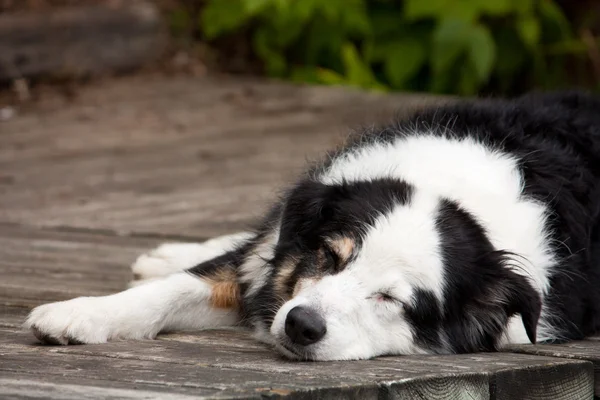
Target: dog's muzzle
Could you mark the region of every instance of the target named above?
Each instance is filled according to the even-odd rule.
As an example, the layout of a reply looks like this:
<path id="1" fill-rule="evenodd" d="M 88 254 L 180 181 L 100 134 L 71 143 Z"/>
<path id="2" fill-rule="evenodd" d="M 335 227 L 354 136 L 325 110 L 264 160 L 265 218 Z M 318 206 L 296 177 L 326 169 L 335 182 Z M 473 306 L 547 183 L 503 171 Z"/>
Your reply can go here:
<path id="1" fill-rule="evenodd" d="M 306 346 L 316 343 L 324 337 L 327 331 L 325 320 L 314 310 L 303 306 L 296 306 L 288 312 L 285 322 L 285 332 L 291 342 L 297 345 Z"/>

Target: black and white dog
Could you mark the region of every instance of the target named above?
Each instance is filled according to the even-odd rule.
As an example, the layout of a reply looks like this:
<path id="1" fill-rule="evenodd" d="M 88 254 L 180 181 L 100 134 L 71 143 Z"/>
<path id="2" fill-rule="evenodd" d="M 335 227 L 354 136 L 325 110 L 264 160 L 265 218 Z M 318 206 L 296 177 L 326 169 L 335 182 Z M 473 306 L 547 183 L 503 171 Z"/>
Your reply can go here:
<path id="1" fill-rule="evenodd" d="M 506 344 L 580 339 L 600 330 L 600 99 L 583 93 L 532 94 L 512 101 L 484 100 L 437 107 L 386 127 L 359 132 L 341 149 L 329 154 L 324 162 L 309 169 L 281 198 L 253 232 L 223 237 L 202 244 L 168 243 L 139 258 L 132 268 L 138 281 L 130 290 L 104 297 L 84 297 L 34 308 L 26 324 L 39 339 L 50 344 L 99 343 L 114 339 L 152 338 L 164 331 L 199 329 L 240 324 L 254 328 L 258 339 L 269 343 L 288 358 L 315 360 L 363 359 L 386 354 L 446 354 L 496 350 Z"/>

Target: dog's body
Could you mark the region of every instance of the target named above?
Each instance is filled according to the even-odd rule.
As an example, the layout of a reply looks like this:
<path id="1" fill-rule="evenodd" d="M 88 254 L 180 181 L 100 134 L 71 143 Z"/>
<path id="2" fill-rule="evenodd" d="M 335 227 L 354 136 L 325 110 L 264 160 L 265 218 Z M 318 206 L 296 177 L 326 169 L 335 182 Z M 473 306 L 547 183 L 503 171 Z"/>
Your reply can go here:
<path id="1" fill-rule="evenodd" d="M 53 343 L 98 343 L 117 338 L 148 338 L 167 330 L 208 328 L 239 323 L 253 327 L 259 339 L 270 343 L 289 358 L 318 360 L 367 358 L 383 354 L 456 353 L 494 350 L 505 344 L 580 339 L 600 330 L 600 100 L 584 94 L 531 95 L 512 101 L 488 100 L 449 106 L 423 112 L 392 126 L 355 135 L 343 149 L 329 155 L 325 162 L 310 169 L 276 204 L 256 230 L 202 244 L 167 244 L 138 259 L 132 270 L 142 282 L 129 290 L 111 296 L 79 299 L 37 307 L 26 322 L 40 340 Z"/>

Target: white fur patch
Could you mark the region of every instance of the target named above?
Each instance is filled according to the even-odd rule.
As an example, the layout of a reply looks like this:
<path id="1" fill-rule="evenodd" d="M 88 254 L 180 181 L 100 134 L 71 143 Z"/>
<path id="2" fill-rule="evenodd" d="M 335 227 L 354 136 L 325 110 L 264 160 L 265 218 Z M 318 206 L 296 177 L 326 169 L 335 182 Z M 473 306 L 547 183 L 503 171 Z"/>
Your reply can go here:
<path id="1" fill-rule="evenodd" d="M 77 343 L 101 343 L 114 339 L 131 339 L 154 338 L 160 331 L 173 330 L 185 330 L 226 326 L 237 323 L 237 313 L 233 310 L 215 309 L 210 304 L 211 286 L 200 279 L 185 273 L 177 273 L 167 277 L 112 295 L 100 297 L 82 297 L 66 301 L 48 304 L 37 307 L 30 314 L 25 324 L 40 340 L 56 342 L 60 344 Z"/>
<path id="2" fill-rule="evenodd" d="M 279 238 L 279 228 L 273 228 L 275 229 L 263 238 L 247 256 L 246 259 L 240 267 L 240 282 L 250 284 L 244 297 L 250 297 L 257 293 L 267 282 L 267 278 L 272 268 L 267 262 L 273 258 L 275 247 Z"/>
<path id="3" fill-rule="evenodd" d="M 316 283 L 300 288 L 297 295 L 278 311 L 271 328 L 271 334 L 285 341 L 285 319 L 289 310 L 296 306 L 305 306 L 316 310 L 326 321 L 327 333 L 324 339 L 312 346 L 311 357 L 320 360 L 368 358 L 382 354 L 410 354 L 427 352 L 414 343 L 411 326 L 402 316 L 402 304 L 392 302 L 385 303 L 378 300 L 378 293 L 383 291 L 406 303 L 412 302 L 413 288 L 417 286 L 431 290 L 441 299 L 443 287 L 443 265 L 439 251 L 439 239 L 435 225 L 438 197 L 416 191 L 410 204 L 397 206 L 377 219 L 363 239 L 358 256 L 340 273 L 325 277 Z"/>
<path id="4" fill-rule="evenodd" d="M 345 181 L 360 181 L 389 177 L 401 179 L 421 190 L 456 201 L 482 224 L 495 248 L 509 251 L 520 255 L 526 260 L 520 268 L 513 271 L 527 277 L 542 296 L 548 291 L 550 271 L 557 262 L 549 245 L 548 234 L 544 229 L 548 211 L 543 204 L 523 196 L 524 183 L 515 158 L 507 154 L 491 150 L 487 146 L 472 139 L 451 139 L 425 134 L 405 138 L 400 138 L 390 143 L 380 143 L 358 149 L 334 161 L 330 169 L 323 174 L 322 181 L 331 184 Z"/>
<path id="5" fill-rule="evenodd" d="M 285 332 L 285 320 L 290 310 L 298 305 L 316 310 L 326 321 L 327 331 L 323 339 L 306 349 L 306 357 L 315 360 L 338 360 L 365 359 L 384 354 L 424 354 L 425 350 L 415 345 L 410 324 L 402 317 L 402 306 L 397 303 L 386 303 L 378 301 L 371 288 L 365 286 L 360 275 L 348 269 L 339 274 L 325 277 L 313 286 L 284 304 L 276 315 L 271 327 L 270 332 L 277 342 L 277 349 L 290 357 L 290 353 L 280 343 L 288 342 Z"/>
<path id="6" fill-rule="evenodd" d="M 378 281 L 375 286 L 385 286 L 385 281 L 397 291 L 397 295 L 404 301 L 410 301 L 413 287 L 417 286 L 431 290 L 441 301 L 444 287 L 443 264 L 440 251 L 440 239 L 436 229 L 436 218 L 439 201 L 437 196 L 421 191 L 417 189 L 413 195 L 412 200 L 409 205 L 400 205 L 390 212 L 385 214 L 378 218 L 363 240 L 360 253 L 350 268 L 363 275 L 362 279 L 367 282 Z"/>
<path id="7" fill-rule="evenodd" d="M 314 308 L 327 322 L 327 332 L 324 338 L 310 347 L 311 358 L 322 359 L 368 358 L 380 354 L 407 354 L 427 351 L 415 345 L 409 325 L 399 317 L 402 308 L 390 301 L 383 304 L 373 301 L 373 292 L 387 288 L 395 298 L 408 302 L 415 286 L 431 290 L 441 299 L 445 281 L 435 221 L 440 198 L 454 200 L 481 223 L 495 248 L 515 253 L 527 260 L 515 273 L 526 276 L 543 297 L 549 287 L 548 277 L 555 261 L 545 233 L 546 209 L 544 205 L 523 196 L 523 180 L 516 159 L 507 154 L 491 150 L 483 144 L 470 139 L 451 139 L 424 134 L 359 148 L 334 160 L 329 170 L 322 173 L 320 180 L 327 184 L 390 178 L 401 179 L 416 188 L 409 205 L 397 207 L 378 219 L 366 236 L 356 259 L 339 274 L 325 277 L 314 286 L 303 289 L 278 312 L 271 327 L 271 334 L 280 341 L 285 341 L 285 318 L 290 309 L 299 305 Z M 514 316 L 505 335 L 508 341 L 520 343 L 528 341 L 520 316 Z"/>
<path id="8" fill-rule="evenodd" d="M 221 255 L 233 249 L 242 242 L 251 238 L 252 234 L 248 232 L 242 232 L 233 234 L 221 236 L 201 243 L 165 243 L 150 252 L 140 255 L 131 267 L 135 281 L 131 283 L 135 285 L 151 279 L 164 276 L 191 268 L 201 263 Z"/>
<path id="9" fill-rule="evenodd" d="M 523 181 L 516 160 L 510 155 L 495 151 L 471 139 L 450 139 L 424 134 L 360 148 L 335 160 L 320 179 L 327 184 L 388 178 L 402 179 L 416 188 L 409 204 L 396 206 L 378 218 L 362 239 L 358 253 L 341 272 L 301 286 L 295 296 L 278 311 L 270 328 L 258 322 L 255 332 L 262 341 L 280 343 L 285 341 L 285 317 L 294 306 L 314 308 L 327 321 L 327 332 L 323 339 L 309 347 L 310 358 L 321 360 L 369 358 L 381 354 L 416 354 L 428 351 L 415 343 L 411 326 L 402 316 L 404 302 L 410 301 L 415 287 L 429 289 L 441 299 L 445 281 L 440 251 L 440 242 L 435 225 L 437 209 L 441 198 L 452 199 L 481 222 L 495 248 L 513 252 L 527 259 L 522 268 L 513 271 L 529 278 L 543 296 L 549 285 L 548 277 L 555 262 L 544 229 L 546 210 L 544 205 L 523 196 Z M 111 296 L 85 297 L 38 307 L 31 312 L 26 324 L 38 338 L 65 344 L 70 342 L 99 343 L 114 339 L 150 338 L 164 330 L 208 328 L 235 324 L 238 317 L 236 311 L 211 308 L 211 286 L 201 279 L 179 272 L 223 254 L 241 241 L 251 238 L 249 232 L 217 238 L 202 244 L 184 243 L 165 244 L 138 258 L 131 269 L 145 284 Z M 252 297 L 266 284 L 279 235 L 277 227 L 255 246 L 240 267 L 240 283 L 249 284 L 245 296 Z M 514 316 L 505 335 L 508 342 L 527 342 L 520 317 Z M 383 291 L 399 301 L 383 301 L 377 294 Z M 293 357 L 290 352 L 281 347 L 283 353 Z"/>

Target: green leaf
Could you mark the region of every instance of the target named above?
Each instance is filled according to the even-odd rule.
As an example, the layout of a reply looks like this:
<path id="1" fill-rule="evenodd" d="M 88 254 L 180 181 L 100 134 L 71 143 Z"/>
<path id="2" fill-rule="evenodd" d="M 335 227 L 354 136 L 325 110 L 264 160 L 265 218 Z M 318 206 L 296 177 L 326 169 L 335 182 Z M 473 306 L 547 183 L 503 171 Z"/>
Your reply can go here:
<path id="1" fill-rule="evenodd" d="M 323 83 L 318 76 L 318 69 L 314 67 L 298 66 L 300 67 L 293 67 L 289 77 L 291 81 L 298 83 L 313 83 L 311 84 Z"/>
<path id="2" fill-rule="evenodd" d="M 342 5 L 342 10 L 344 10 L 340 17 L 342 25 L 347 32 L 356 34 L 367 35 L 371 33 L 371 21 L 369 20 L 367 11 L 363 0 L 346 0 L 346 4 Z"/>
<path id="3" fill-rule="evenodd" d="M 340 50 L 347 39 L 346 35 L 338 29 L 337 30 L 335 25 L 324 23 L 322 17 L 314 18 L 314 23 L 308 24 L 307 28 L 304 32 L 302 39 L 303 46 L 302 49 L 303 54 L 302 58 L 305 63 L 309 65 L 319 65 L 329 67 L 339 71 L 343 69 Z"/>
<path id="4" fill-rule="evenodd" d="M 405 35 L 407 22 L 403 18 L 401 14 L 396 11 L 392 12 L 389 10 L 383 10 L 375 9 L 369 13 L 369 17 L 372 33 L 375 38 L 383 38 L 396 37 L 399 35 Z"/>
<path id="5" fill-rule="evenodd" d="M 318 68 L 316 71 L 316 75 L 319 81 L 324 84 L 331 85 L 343 85 L 349 83 L 344 76 L 332 70 L 327 69 L 323 68 Z"/>
<path id="6" fill-rule="evenodd" d="M 272 0 L 244 0 L 244 4 L 246 11 L 247 15 L 253 16 L 264 10 L 266 8 L 276 3 Z M 221 0 L 223 2 L 227 2 L 222 0 Z"/>
<path id="7" fill-rule="evenodd" d="M 471 32 L 471 24 L 459 19 L 444 19 L 438 23 L 433 34 L 433 45 L 431 55 L 431 63 L 434 73 L 440 73 L 449 69 L 453 64 L 466 50 L 469 43 L 469 36 Z"/>
<path id="8" fill-rule="evenodd" d="M 464 96 L 468 96 L 476 94 L 479 88 L 480 84 L 478 80 L 477 75 L 473 70 L 471 65 L 465 64 L 461 70 L 460 76 L 455 90 L 457 90 L 460 95 Z"/>
<path id="9" fill-rule="evenodd" d="M 266 27 L 261 28 L 256 31 L 253 37 L 253 46 L 256 52 L 263 62 L 264 62 L 266 71 L 269 76 L 278 77 L 282 77 L 285 73 L 287 65 L 285 58 L 281 52 L 274 48 L 271 40 L 272 36 L 271 30 Z"/>
<path id="10" fill-rule="evenodd" d="M 518 14 L 525 15 L 529 15 L 533 13 L 534 9 L 534 4 L 538 1 L 536 0 L 511 0 L 511 6 L 512 10 Z"/>
<path id="11" fill-rule="evenodd" d="M 369 66 L 364 62 L 356 48 L 352 43 L 348 42 L 342 46 L 341 50 L 343 65 L 344 63 L 345 72 L 344 76 L 348 84 L 359 87 L 376 89 L 381 90 L 385 90 L 386 88 L 378 82 Z"/>
<path id="12" fill-rule="evenodd" d="M 283 51 L 286 47 L 290 45 L 302 35 L 304 26 L 306 25 L 306 20 L 298 19 L 296 15 L 288 12 L 281 13 L 277 13 L 270 18 L 261 22 L 258 29 L 269 29 L 269 34 L 268 41 Z"/>
<path id="13" fill-rule="evenodd" d="M 391 45 L 389 42 L 377 41 L 372 42 L 367 42 L 363 47 L 363 52 L 365 56 L 366 61 L 370 63 L 384 63 L 389 55 L 389 49 Z"/>
<path id="14" fill-rule="evenodd" d="M 370 71 L 367 71 L 368 67 L 365 66 L 355 46 L 350 43 L 345 43 L 342 47 L 341 52 L 346 76 L 349 82 L 360 86 L 370 78 Z"/>
<path id="15" fill-rule="evenodd" d="M 411 21 L 430 18 L 439 20 L 448 18 L 459 19 L 466 21 L 474 21 L 478 18 L 482 11 L 478 2 L 483 0 L 458 1 L 448 0 L 406 0 L 404 9 L 406 18 Z"/>
<path id="16" fill-rule="evenodd" d="M 232 31 L 241 26 L 249 20 L 250 15 L 247 13 L 242 0 L 211 0 L 205 7 L 200 18 L 201 28 L 207 39 L 213 39 L 221 35 Z"/>
<path id="17" fill-rule="evenodd" d="M 410 20 L 415 20 L 427 18 L 436 18 L 443 14 L 443 13 L 449 6 L 450 0 L 404 0 L 404 13 L 406 18 Z"/>
<path id="18" fill-rule="evenodd" d="M 521 38 L 526 45 L 534 49 L 539 42 L 541 31 L 539 20 L 533 16 L 525 16 L 518 19 L 517 24 L 517 30 Z"/>
<path id="19" fill-rule="evenodd" d="M 469 37 L 469 57 L 474 67 L 474 72 L 476 77 L 479 82 L 484 82 L 488 80 L 493 69 L 496 52 L 496 47 L 492 36 L 488 28 L 482 25 L 472 27 Z"/>
<path id="20" fill-rule="evenodd" d="M 290 15 L 302 21 L 309 21 L 320 8 L 319 0 L 301 0 L 303 1 L 292 0 L 287 10 Z"/>
<path id="21" fill-rule="evenodd" d="M 471 1 L 477 1 L 478 6 L 482 13 L 492 16 L 503 16 L 509 14 L 513 9 L 511 2 L 511 0 L 473 0 Z"/>
<path id="22" fill-rule="evenodd" d="M 318 3 L 320 11 L 324 17 L 330 21 L 339 21 L 341 15 L 344 11 L 344 4 L 339 3 L 339 0 L 329 0 L 325 1 L 321 0 L 316 1 Z M 313 1 L 315 0 L 307 0 L 309 1 Z"/>
<path id="23" fill-rule="evenodd" d="M 423 65 L 426 60 L 426 51 L 424 43 L 414 39 L 408 38 L 403 40 L 391 43 L 387 47 L 386 60 L 384 66 L 384 70 L 387 78 L 394 88 L 403 88 L 405 82 L 416 74 Z"/>
<path id="24" fill-rule="evenodd" d="M 439 18 L 449 18 L 460 19 L 467 22 L 475 22 L 479 17 L 481 13 L 480 9 L 477 5 L 471 2 L 465 1 L 456 2 L 456 3 L 442 13 L 440 13 Z"/>

